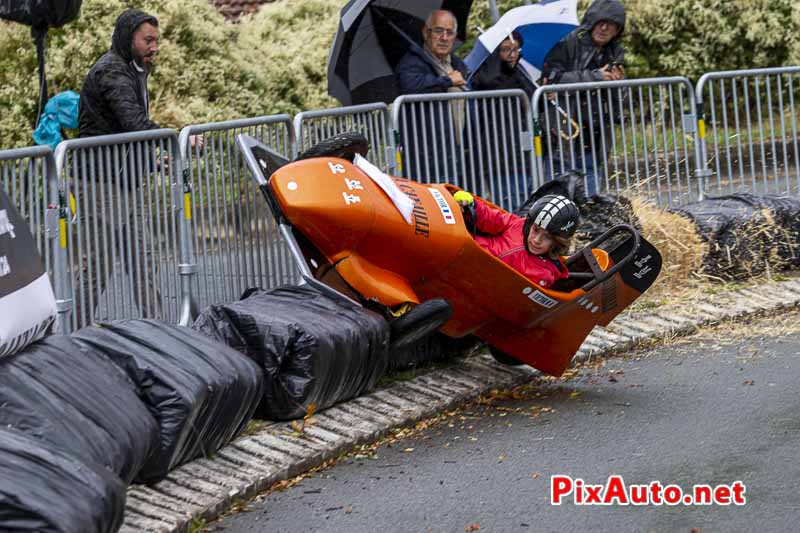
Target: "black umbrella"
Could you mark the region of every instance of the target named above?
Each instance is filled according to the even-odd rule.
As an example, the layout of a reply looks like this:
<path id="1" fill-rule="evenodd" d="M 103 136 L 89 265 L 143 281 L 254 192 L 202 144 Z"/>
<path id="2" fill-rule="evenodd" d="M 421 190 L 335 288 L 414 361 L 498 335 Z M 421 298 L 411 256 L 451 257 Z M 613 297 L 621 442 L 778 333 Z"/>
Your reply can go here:
<path id="1" fill-rule="evenodd" d="M 395 72 L 395 66 L 411 46 L 422 46 L 421 30 L 428 16 L 433 10 L 444 9 L 453 12 L 458 21 L 458 41 L 463 42 L 466 37 L 466 27 L 472 0 L 352 0 L 341 10 L 339 27 L 328 60 L 328 93 L 339 100 L 345 106 L 380 101 L 391 102 L 398 94 Z"/>

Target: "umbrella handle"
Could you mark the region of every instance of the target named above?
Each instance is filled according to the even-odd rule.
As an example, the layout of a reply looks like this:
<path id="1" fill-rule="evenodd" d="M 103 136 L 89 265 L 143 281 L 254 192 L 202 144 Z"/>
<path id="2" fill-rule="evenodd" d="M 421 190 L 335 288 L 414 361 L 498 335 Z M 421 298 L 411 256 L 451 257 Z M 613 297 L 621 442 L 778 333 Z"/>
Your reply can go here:
<path id="1" fill-rule="evenodd" d="M 571 136 L 561 130 L 560 133 L 561 137 L 566 140 L 572 140 L 580 135 L 580 127 L 578 123 L 564 111 L 561 107 L 556 105 L 558 112 L 565 118 L 570 121 L 574 133 Z"/>
<path id="2" fill-rule="evenodd" d="M 580 127 L 578 123 L 558 104 L 553 102 L 548 98 L 546 96 L 545 101 L 550 105 L 555 106 L 559 114 L 565 118 L 570 121 L 572 128 L 574 132 L 572 135 L 567 134 L 560 130 L 561 137 L 566 140 L 572 140 L 580 135 Z M 534 81 L 533 80 L 533 84 L 537 89 L 542 86 Z"/>

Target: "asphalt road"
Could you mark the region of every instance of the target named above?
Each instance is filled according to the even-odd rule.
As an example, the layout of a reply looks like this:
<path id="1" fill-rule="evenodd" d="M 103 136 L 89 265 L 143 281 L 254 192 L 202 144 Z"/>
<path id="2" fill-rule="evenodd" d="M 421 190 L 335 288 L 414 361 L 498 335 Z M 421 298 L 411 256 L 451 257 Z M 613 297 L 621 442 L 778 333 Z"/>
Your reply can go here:
<path id="1" fill-rule="evenodd" d="M 351 457 L 284 490 L 270 492 L 241 511 L 207 527 L 211 531 L 340 532 L 587 531 L 796 531 L 800 512 L 800 464 L 800 398 L 797 393 L 800 380 L 800 316 L 794 312 L 779 320 L 769 319 L 751 327 L 717 331 L 654 350 L 606 361 L 602 366 L 585 367 L 566 380 L 541 381 L 522 388 L 511 397 L 495 396 L 454 412 L 413 435 L 378 447 L 373 457 Z M 560 507 L 549 504 L 550 476 L 562 474 L 593 484 L 604 483 L 610 474 L 622 475 L 626 484 L 648 484 L 655 480 L 689 489 L 695 484 L 729 484 L 740 480 L 746 487 L 746 505 L 674 506 L 576 506 L 571 494 Z M 760 337 L 738 337 L 748 333 L 759 332 Z"/>

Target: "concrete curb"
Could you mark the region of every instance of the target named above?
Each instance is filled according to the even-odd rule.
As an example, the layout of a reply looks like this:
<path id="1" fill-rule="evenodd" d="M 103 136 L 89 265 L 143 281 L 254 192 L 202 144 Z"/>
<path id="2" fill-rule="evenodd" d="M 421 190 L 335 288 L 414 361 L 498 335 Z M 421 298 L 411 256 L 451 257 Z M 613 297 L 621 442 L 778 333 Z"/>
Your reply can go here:
<path id="1" fill-rule="evenodd" d="M 134 485 L 128 491 L 123 533 L 188 531 L 196 520 L 210 520 L 231 508 L 236 502 L 249 499 L 275 483 L 300 474 L 358 445 L 374 441 L 391 430 L 435 415 L 445 409 L 496 389 L 510 388 L 528 381 L 539 372 L 527 367 L 510 367 L 499 365 L 487 354 L 458 361 L 448 368 L 433 371 L 330 408 L 314 416 L 316 423 L 306 428 L 302 436 L 295 435 L 286 423 L 275 423 L 229 444 L 210 459 L 195 460 L 173 471 L 167 479 L 151 487 Z M 652 311 L 624 314 L 618 317 L 606 328 L 596 327 L 576 354 L 575 362 L 584 362 L 593 358 L 626 351 L 643 343 L 660 337 L 686 335 L 707 324 L 771 312 L 800 305 L 800 278 L 715 295 L 707 301 L 659 308 Z"/>

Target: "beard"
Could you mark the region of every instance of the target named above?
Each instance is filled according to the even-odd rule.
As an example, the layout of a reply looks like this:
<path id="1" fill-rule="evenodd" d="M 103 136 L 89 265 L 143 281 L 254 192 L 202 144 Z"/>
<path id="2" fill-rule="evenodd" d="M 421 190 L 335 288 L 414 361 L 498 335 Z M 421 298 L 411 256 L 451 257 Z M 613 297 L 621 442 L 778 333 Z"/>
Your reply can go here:
<path id="1" fill-rule="evenodd" d="M 156 54 L 144 55 L 140 54 L 134 49 L 132 49 L 132 56 L 137 65 L 148 73 L 149 73 L 153 70 Z"/>

